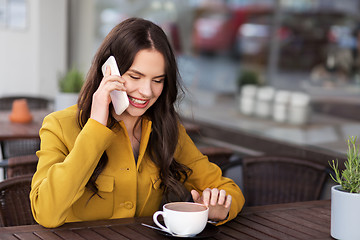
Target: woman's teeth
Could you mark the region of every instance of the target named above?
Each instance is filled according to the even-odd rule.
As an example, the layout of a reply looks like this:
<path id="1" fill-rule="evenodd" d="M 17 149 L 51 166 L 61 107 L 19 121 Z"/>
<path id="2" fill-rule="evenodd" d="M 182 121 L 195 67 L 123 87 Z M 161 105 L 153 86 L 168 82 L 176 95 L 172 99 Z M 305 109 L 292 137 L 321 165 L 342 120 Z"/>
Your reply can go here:
<path id="1" fill-rule="evenodd" d="M 146 102 L 147 101 L 137 99 L 130 97 L 129 97 L 131 101 L 137 104 L 145 104 Z"/>

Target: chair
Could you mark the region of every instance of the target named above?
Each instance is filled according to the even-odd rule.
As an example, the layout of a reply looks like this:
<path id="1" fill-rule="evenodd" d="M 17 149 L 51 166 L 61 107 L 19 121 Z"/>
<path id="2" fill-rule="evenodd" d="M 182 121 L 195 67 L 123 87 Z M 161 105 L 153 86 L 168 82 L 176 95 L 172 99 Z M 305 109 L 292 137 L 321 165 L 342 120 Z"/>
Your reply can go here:
<path id="1" fill-rule="evenodd" d="M 23 139 L 17 139 L 5 140 L 2 142 L 3 158 L 8 159 L 13 157 L 25 155 L 33 154 L 37 153 L 35 152 L 40 149 L 40 138 L 31 138 L 27 139 L 25 138 Z"/>
<path id="2" fill-rule="evenodd" d="M 327 167 L 311 161 L 292 157 L 270 156 L 263 156 L 259 157 L 249 157 L 230 163 L 222 168 L 223 172 L 232 167 L 242 164 L 243 173 L 243 190 L 247 206 L 256 206 L 272 204 L 305 201 L 318 200 L 328 175 L 327 171 Z"/>
<path id="3" fill-rule="evenodd" d="M 7 174 L 7 178 L 11 178 L 24 175 L 30 174 L 34 174 L 36 171 L 38 161 L 38 157 L 34 154 L 30 154 L 32 155 L 28 155 L 13 157 L 8 159 Z"/>
<path id="4" fill-rule="evenodd" d="M 8 165 L 9 163 L 10 165 L 12 161 L 20 162 L 17 160 L 10 160 L 10 159 L 21 156 L 31 155 L 35 155 L 36 151 L 40 149 L 40 138 L 32 138 L 28 139 L 17 139 L 5 140 L 1 143 L 2 151 L 3 158 L 9 160 Z M 4 169 L 5 173 L 4 175 L 8 177 L 14 176 L 19 174 L 19 168 L 27 168 L 26 172 L 27 171 L 36 168 L 36 166 L 32 167 L 31 164 L 27 164 L 23 165 L 16 167 L 16 169 L 12 168 L 8 169 Z M 6 173 L 9 169 L 11 173 Z M 25 170 L 20 170 L 23 171 Z"/>
<path id="5" fill-rule="evenodd" d="M 29 194 L 30 192 L 32 175 L 25 175 L 22 176 L 4 180 L 5 181 L 0 182 L 0 226 L 6 227 L 9 226 L 14 226 L 35 224 L 36 223 L 32 215 L 30 204 Z"/>
<path id="6" fill-rule="evenodd" d="M 207 156 L 210 162 L 212 162 L 216 164 L 221 167 L 229 163 L 230 157 L 235 153 L 230 149 L 222 147 L 208 146 L 200 146 L 202 147 L 198 147 L 201 153 Z"/>
<path id="7" fill-rule="evenodd" d="M 0 110 L 11 110 L 13 101 L 17 99 L 26 99 L 29 107 L 29 109 L 46 109 L 50 107 L 51 101 L 51 100 L 42 97 L 22 96 L 9 96 L 7 97 L 0 97 Z"/>

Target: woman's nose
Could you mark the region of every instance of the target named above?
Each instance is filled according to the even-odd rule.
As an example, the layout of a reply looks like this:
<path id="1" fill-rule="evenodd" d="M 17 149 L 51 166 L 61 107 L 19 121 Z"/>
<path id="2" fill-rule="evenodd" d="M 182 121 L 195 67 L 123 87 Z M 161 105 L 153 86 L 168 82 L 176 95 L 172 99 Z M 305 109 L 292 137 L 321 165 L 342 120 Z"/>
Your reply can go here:
<path id="1" fill-rule="evenodd" d="M 151 81 L 144 81 L 139 88 L 139 92 L 143 97 L 148 98 L 152 96 L 151 83 Z"/>

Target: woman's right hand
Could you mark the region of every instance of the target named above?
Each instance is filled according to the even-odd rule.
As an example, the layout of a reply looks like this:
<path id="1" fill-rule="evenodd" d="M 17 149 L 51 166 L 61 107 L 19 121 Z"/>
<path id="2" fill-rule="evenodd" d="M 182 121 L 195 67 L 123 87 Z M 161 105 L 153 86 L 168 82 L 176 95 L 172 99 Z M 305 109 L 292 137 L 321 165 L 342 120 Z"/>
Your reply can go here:
<path id="1" fill-rule="evenodd" d="M 93 95 L 92 100 L 91 112 L 90 117 L 91 118 L 106 126 L 108 118 L 109 112 L 109 105 L 111 101 L 110 92 L 114 90 L 127 91 L 124 85 L 125 81 L 122 77 L 115 75 L 111 75 L 111 69 L 107 65 L 105 75 L 102 80 L 98 88 Z"/>

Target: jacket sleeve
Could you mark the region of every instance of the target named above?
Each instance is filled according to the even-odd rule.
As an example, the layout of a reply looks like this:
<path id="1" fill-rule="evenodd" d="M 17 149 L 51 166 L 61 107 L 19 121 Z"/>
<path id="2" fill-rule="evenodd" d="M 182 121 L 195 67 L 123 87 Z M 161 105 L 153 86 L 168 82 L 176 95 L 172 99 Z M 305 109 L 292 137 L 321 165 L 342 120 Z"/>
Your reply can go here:
<path id="1" fill-rule="evenodd" d="M 81 131 L 75 127 L 76 123 L 62 124 L 60 120 L 49 114 L 44 120 L 42 128 L 40 129 L 41 147 L 37 154 L 39 160 L 37 170 L 33 177 L 30 195 L 31 206 L 33 215 L 36 221 L 45 227 L 56 227 L 61 225 L 65 222 L 67 214 L 72 205 L 83 193 L 87 182 L 95 168 L 101 156 L 105 150 L 110 144 L 112 139 L 115 135 L 111 130 L 94 120 L 90 118 Z M 70 137 L 67 135 L 72 135 L 73 139 Z M 76 130 L 79 132 L 77 136 Z"/>
<path id="2" fill-rule="evenodd" d="M 236 217 L 243 207 L 245 200 L 241 190 L 234 182 L 234 181 L 228 178 L 222 176 L 222 172 L 220 168 L 215 164 L 208 161 L 208 157 L 202 154 L 197 148 L 189 136 L 188 136 L 184 127 L 180 125 L 179 136 L 179 143 L 178 148 L 175 155 L 177 160 L 192 169 L 192 173 L 188 179 L 185 183 L 185 187 L 190 191 L 194 189 L 201 192 L 207 188 L 216 188 L 225 190 L 228 195 L 229 193 L 232 197 L 232 202 L 228 217 L 228 218 L 218 223 L 219 225 L 231 220 Z"/>

